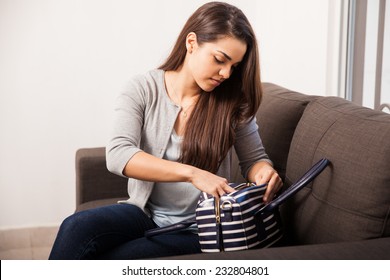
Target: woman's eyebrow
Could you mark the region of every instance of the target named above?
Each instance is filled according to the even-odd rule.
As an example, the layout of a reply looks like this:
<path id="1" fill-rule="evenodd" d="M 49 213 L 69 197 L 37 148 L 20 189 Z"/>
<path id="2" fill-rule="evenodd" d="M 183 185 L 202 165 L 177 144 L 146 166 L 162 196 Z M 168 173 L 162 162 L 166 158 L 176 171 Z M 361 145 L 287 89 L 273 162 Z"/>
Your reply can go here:
<path id="1" fill-rule="evenodd" d="M 233 59 L 228 55 L 222 51 L 218 50 L 216 51 L 220 53 L 224 56 L 224 57 L 230 61 Z"/>

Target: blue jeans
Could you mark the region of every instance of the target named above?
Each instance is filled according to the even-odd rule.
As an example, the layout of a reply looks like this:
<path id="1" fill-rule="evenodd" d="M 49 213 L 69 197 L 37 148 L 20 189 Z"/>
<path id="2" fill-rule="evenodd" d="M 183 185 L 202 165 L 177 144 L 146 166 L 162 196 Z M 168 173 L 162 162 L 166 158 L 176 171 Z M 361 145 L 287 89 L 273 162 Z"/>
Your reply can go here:
<path id="1" fill-rule="evenodd" d="M 186 254 L 201 253 L 198 236 L 190 231 L 180 231 L 156 236 L 149 238 L 144 237 L 145 231 L 156 227 L 155 223 L 139 208 L 133 205 L 123 204 L 118 204 L 87 210 L 76 213 L 65 219 L 61 226 L 49 257 L 50 259 L 134 259 L 153 258 Z"/>

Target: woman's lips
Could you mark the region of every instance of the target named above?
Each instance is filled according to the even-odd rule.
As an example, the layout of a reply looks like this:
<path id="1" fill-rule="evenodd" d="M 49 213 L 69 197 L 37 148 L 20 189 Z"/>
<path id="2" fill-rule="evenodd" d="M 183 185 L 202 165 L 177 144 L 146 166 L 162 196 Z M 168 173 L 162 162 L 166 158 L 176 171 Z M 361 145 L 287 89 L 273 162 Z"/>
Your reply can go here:
<path id="1" fill-rule="evenodd" d="M 222 82 L 222 81 L 211 78 L 212 83 L 216 86 L 219 86 Z"/>

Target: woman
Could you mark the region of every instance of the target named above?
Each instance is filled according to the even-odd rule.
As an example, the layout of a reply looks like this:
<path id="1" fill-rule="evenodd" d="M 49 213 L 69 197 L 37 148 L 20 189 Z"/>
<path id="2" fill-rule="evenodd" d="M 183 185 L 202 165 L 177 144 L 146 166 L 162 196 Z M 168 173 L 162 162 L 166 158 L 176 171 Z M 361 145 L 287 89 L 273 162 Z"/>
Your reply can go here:
<path id="1" fill-rule="evenodd" d="M 282 183 L 263 148 L 254 116 L 259 108 L 262 93 L 261 88 L 257 42 L 253 31 L 246 17 L 239 9 L 226 3 L 212 2 L 202 6 L 189 18 L 179 36 L 170 56 L 160 68 L 133 78 L 117 101 L 112 137 L 107 147 L 107 167 L 111 172 L 128 178 L 129 199 L 119 204 L 85 211 L 72 215 L 63 222 L 51 253 L 51 259 L 82 259 L 89 258 L 122 259 L 148 258 L 200 252 L 196 226 L 184 231 L 161 235 L 148 239 L 143 236 L 146 230 L 167 225 L 191 218 L 195 215 L 195 209 L 201 190 L 216 197 L 234 191 L 229 185 L 231 152 L 233 145 L 239 158 L 243 175 L 250 181 L 260 184 L 269 182 L 263 201 L 269 202 L 280 188 Z"/>

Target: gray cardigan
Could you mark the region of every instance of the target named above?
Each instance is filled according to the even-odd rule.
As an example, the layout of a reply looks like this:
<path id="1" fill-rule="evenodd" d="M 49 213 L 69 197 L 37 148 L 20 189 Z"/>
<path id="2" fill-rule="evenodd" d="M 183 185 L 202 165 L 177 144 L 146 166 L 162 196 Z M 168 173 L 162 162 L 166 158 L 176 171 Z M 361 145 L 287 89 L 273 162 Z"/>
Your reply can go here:
<path id="1" fill-rule="evenodd" d="M 168 141 L 181 108 L 172 102 L 166 91 L 163 70 L 152 70 L 144 75 L 140 75 L 131 79 L 124 91 L 119 96 L 116 102 L 113 125 L 109 142 L 106 149 L 107 168 L 111 172 L 124 177 L 123 171 L 128 161 L 139 151 L 143 151 L 157 157 L 162 158 L 165 153 Z M 258 128 L 255 118 L 249 122 L 236 128 L 236 138 L 234 146 L 240 162 L 241 172 L 245 179 L 252 165 L 260 161 L 267 161 L 271 163 L 265 151 L 258 133 Z M 154 183 L 129 178 L 128 183 L 129 198 L 125 203 L 135 204 L 148 214 L 145 207 L 153 188 Z M 232 156 L 232 148 L 221 165 L 217 173 L 220 176 L 230 180 L 230 168 Z"/>

